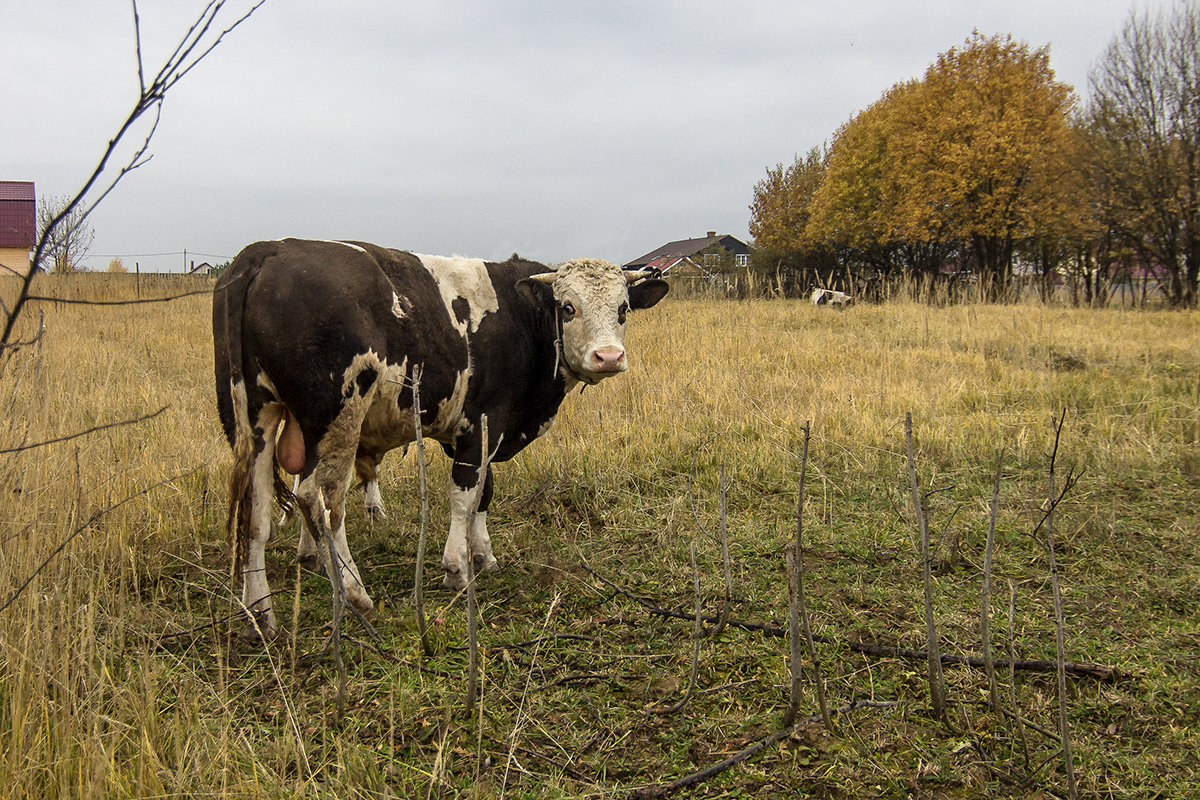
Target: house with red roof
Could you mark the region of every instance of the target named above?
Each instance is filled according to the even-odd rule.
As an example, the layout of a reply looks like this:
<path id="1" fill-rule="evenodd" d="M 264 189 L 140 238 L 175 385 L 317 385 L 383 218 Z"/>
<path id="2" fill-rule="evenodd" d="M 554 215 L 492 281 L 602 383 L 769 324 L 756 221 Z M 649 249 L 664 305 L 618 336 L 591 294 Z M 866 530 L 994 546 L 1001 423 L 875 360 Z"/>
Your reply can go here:
<path id="1" fill-rule="evenodd" d="M 0 275 L 26 275 L 30 269 L 30 261 L 37 234 L 36 227 L 36 200 L 34 183 L 30 181 L 0 181 Z"/>
<path id="2" fill-rule="evenodd" d="M 708 231 L 707 236 L 670 242 L 623 265 L 627 269 L 637 269 L 654 268 L 666 274 L 685 272 L 706 275 L 719 271 L 721 262 L 728 261 L 731 267 L 744 267 L 749 265 L 749 247 L 732 235 L 721 235 L 714 231 Z"/>

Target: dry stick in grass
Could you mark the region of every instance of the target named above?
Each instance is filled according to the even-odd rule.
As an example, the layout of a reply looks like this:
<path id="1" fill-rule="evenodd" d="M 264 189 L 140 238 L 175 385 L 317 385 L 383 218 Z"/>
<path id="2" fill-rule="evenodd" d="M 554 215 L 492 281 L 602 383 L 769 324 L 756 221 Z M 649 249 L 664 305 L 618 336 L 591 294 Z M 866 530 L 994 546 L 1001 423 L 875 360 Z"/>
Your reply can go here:
<path id="1" fill-rule="evenodd" d="M 1008 625 L 1007 648 L 1009 656 L 1009 682 L 1010 704 L 1014 714 L 1018 707 L 1015 672 L 1015 615 L 1017 599 L 1017 591 L 1015 585 L 1010 578 L 1008 582 L 1010 590 L 1010 601 L 1008 611 Z M 1030 753 L 1028 741 L 1024 731 L 1024 725 L 1017 728 L 1021 744 L 1026 772 L 1030 770 Z"/>
<path id="2" fill-rule="evenodd" d="M 94 513 L 85 521 L 74 529 L 10 595 L 0 606 L 1 613 L 11 606 L 41 572 L 76 538 L 104 516 L 138 497 L 145 495 L 154 489 L 195 474 L 200 468 L 195 468 L 155 483 L 136 492 Z"/>
<path id="3" fill-rule="evenodd" d="M 807 421 L 803 428 L 804 436 L 797 504 L 796 539 L 792 549 L 789 564 L 789 631 L 792 677 L 790 701 L 783 724 L 788 725 L 793 723 L 799 711 L 801 678 L 799 628 L 801 623 L 813 671 L 822 721 L 827 729 L 832 730 L 832 722 L 827 703 L 820 659 L 816 649 L 804 591 L 803 538 L 803 522 L 804 492 L 810 437 L 810 425 Z"/>
<path id="4" fill-rule="evenodd" d="M 907 412 L 905 418 L 906 452 L 914 508 L 920 533 L 923 582 L 924 586 L 924 606 L 926 623 L 928 678 L 932 710 L 939 719 L 945 720 L 945 705 L 938 636 L 933 613 L 931 563 L 928 524 L 922 504 L 915 464 L 913 444 L 913 429 L 911 412 Z"/>
<path id="5" fill-rule="evenodd" d="M 1045 547 L 1048 555 L 1054 606 L 1056 634 L 1058 699 L 1059 703 L 1059 716 L 1063 761 L 1066 772 L 1068 793 L 1071 800 L 1075 800 L 1078 795 L 1071 745 L 1067 713 L 1064 620 L 1062 598 L 1053 537 L 1053 510 L 1061 498 L 1056 499 L 1056 483 L 1055 468 L 1062 427 L 1065 421 L 1065 409 L 1055 425 L 1054 444 L 1049 463 L 1048 492 L 1050 506 L 1047 510 Z M 1070 474 L 1066 480 L 1070 484 Z"/>
<path id="6" fill-rule="evenodd" d="M 725 582 L 725 600 L 723 609 L 716 621 L 716 626 L 710 635 L 717 636 L 722 632 L 732 613 L 732 588 L 731 565 L 728 544 L 727 517 L 726 507 L 727 493 L 730 485 L 726 480 L 723 464 L 720 468 L 718 488 L 719 508 L 720 542 Z M 711 539 L 700 519 L 699 511 L 695 496 L 694 479 L 699 451 L 705 446 L 715 440 L 717 436 L 712 436 L 697 448 L 693 454 L 691 469 L 688 475 L 688 496 L 693 516 L 700 534 Z"/>
<path id="7" fill-rule="evenodd" d="M 149 420 L 160 415 L 170 408 L 169 404 L 155 411 L 133 418 L 96 426 L 70 434 L 30 444 L 24 444 L 0 450 L 0 455 L 15 453 L 29 450 L 48 445 L 67 441 L 101 431 L 117 427 L 126 426 Z"/>
<path id="8" fill-rule="evenodd" d="M 998 688 L 992 655 L 990 626 L 991 608 L 990 596 L 995 536 L 998 512 L 998 499 L 1003 463 L 1003 449 L 997 465 L 990 508 L 988 533 L 985 550 L 981 594 L 981 644 L 989 690 L 990 699 L 993 712 L 999 713 L 1001 709 Z"/>
<path id="9" fill-rule="evenodd" d="M 515 754 L 519 747 L 518 743 L 520 734 L 530 716 L 527 711 L 526 707 L 531 688 L 533 675 L 540 651 L 540 643 L 552 638 L 547 634 L 552 616 L 560 602 L 561 598 L 560 594 L 555 594 L 546 615 L 543 625 L 543 635 L 535 640 L 538 644 L 534 648 L 522 690 L 522 694 L 517 706 L 516 719 L 512 731 L 507 735 L 510 745 L 506 760 L 504 774 L 501 784 L 500 798 L 504 797 L 510 771 L 515 760 Z"/>
<path id="10" fill-rule="evenodd" d="M 482 495 L 491 459 L 495 451 L 489 451 L 489 438 L 487 416 L 481 414 L 480 423 L 481 449 L 481 461 L 478 471 L 478 477 L 468 517 L 467 544 L 467 576 L 466 599 L 468 618 L 468 638 L 469 654 L 466 710 L 468 717 L 473 713 L 476 694 L 478 690 L 479 657 L 478 638 L 478 608 L 475 583 L 473 539 L 474 522 Z"/>
<path id="11" fill-rule="evenodd" d="M 345 603 L 344 588 L 341 572 L 341 564 L 337 554 L 332 535 L 327 535 L 325 539 L 328 562 L 331 567 L 329 571 L 331 578 L 333 602 L 333 610 L 330 636 L 326 651 L 332 653 L 338 675 L 338 688 L 336 712 L 336 719 L 340 721 L 345 713 L 347 673 L 341 650 L 341 624 L 344 614 Z"/>
<path id="12" fill-rule="evenodd" d="M 719 523 L 722 563 L 724 572 L 725 592 L 724 603 L 717 626 L 712 633 L 713 637 L 719 635 L 723 630 L 732 614 L 732 588 L 731 565 L 727 520 L 727 496 L 731 481 L 726 480 L 723 464 L 719 471 Z M 698 607 L 697 618 L 701 614 Z"/>
<path id="13" fill-rule="evenodd" d="M 412 381 L 414 425 L 420 501 L 420 523 L 414 574 L 413 599 L 417 617 L 419 635 L 423 651 L 427 657 L 433 655 L 433 649 L 429 639 L 428 626 L 424 605 L 424 596 L 423 573 L 428 531 L 429 509 L 425 453 L 421 417 L 420 394 L 421 366 L 415 366 Z"/>

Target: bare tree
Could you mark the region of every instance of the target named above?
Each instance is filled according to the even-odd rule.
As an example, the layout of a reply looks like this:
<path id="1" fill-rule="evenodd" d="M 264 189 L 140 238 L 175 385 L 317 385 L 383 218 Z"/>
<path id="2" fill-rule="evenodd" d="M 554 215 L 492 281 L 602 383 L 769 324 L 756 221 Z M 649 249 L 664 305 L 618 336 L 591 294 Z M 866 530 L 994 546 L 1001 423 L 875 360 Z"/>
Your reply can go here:
<path id="1" fill-rule="evenodd" d="M 143 60 L 140 19 L 136 0 L 131 0 L 134 40 L 138 81 L 138 94 L 128 115 L 105 147 L 96 166 L 77 192 L 63 203 L 56 213 L 41 226 L 31 262 L 40 265 L 50 251 L 50 244 L 68 219 L 76 219 L 77 224 L 85 224 L 94 210 L 125 176 L 150 161 L 150 144 L 161 116 L 162 104 L 169 92 L 219 45 L 224 38 L 253 14 L 266 0 L 244 0 L 241 12 L 228 10 L 226 0 L 208 0 L 163 64 L 153 73 L 149 73 Z M 0 340 L 0 359 L 27 342 L 14 341 L 15 330 L 22 311 L 29 300 L 35 270 L 30 270 L 17 290 L 15 298 L 7 302 L 0 301 L 0 311 L 4 316 Z M 145 136 L 121 167 L 113 167 L 111 163 L 138 125 L 144 122 L 149 126 Z"/>
<path id="2" fill-rule="evenodd" d="M 34 266 L 47 272 L 68 273 L 76 271 L 91 246 L 95 233 L 85 214 L 86 208 L 77 204 L 69 211 L 64 213 L 72 198 L 51 196 L 42 199 L 37 210 L 37 228 L 40 238 L 46 243 L 40 259 Z M 57 224 L 52 224 L 57 219 Z"/>
<path id="3" fill-rule="evenodd" d="M 1155 12 L 1134 12 L 1097 63 L 1089 78 L 1091 99 L 1087 114 L 1092 166 L 1104 220 L 1136 252 L 1147 267 L 1163 271 L 1167 283 L 1163 288 L 1172 304 L 1195 306 L 1198 300 L 1197 279 L 1200 275 L 1200 2 L 1189 0 Z"/>

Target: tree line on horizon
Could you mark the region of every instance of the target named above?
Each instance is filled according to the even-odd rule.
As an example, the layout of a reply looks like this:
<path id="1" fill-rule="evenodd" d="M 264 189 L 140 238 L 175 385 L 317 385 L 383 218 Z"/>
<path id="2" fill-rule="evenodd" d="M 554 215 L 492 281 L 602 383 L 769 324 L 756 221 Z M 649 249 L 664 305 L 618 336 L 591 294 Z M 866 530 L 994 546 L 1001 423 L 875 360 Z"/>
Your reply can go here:
<path id="1" fill-rule="evenodd" d="M 970 288 L 969 295 L 992 301 L 1010 299 L 1031 283 L 1045 300 L 1065 285 L 1073 302 L 1103 306 L 1116 286 L 1128 284 L 1159 292 L 1171 307 L 1197 307 L 1200 270 L 1200 3 L 1189 0 L 1161 12 L 1132 13 L 1090 72 L 1088 101 L 1081 103 L 1072 87 L 1055 79 L 1048 46 L 1034 48 L 1007 35 L 983 36 L 976 31 L 964 44 L 939 55 L 921 78 L 898 83 L 840 127 L 826 145 L 770 169 L 754 188 L 750 227 L 755 246 L 751 268 L 783 287 L 837 286 L 868 297 L 900 284 L 928 299 L 949 288 Z"/>

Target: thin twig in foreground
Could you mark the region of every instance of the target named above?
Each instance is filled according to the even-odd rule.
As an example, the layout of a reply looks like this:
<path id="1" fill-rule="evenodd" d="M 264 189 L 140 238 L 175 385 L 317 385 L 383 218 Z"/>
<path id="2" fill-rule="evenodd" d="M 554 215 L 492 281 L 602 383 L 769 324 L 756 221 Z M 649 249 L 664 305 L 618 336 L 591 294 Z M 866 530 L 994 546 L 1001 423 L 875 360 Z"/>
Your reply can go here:
<path id="1" fill-rule="evenodd" d="M 416 612 L 419 636 L 424 654 L 428 657 L 433 655 L 424 605 L 424 563 L 427 543 L 429 515 L 430 509 L 429 504 L 425 454 L 420 401 L 420 382 L 423 370 L 419 365 L 414 368 L 412 380 L 414 426 L 420 502 L 420 520 L 414 576 L 413 600 Z"/>
<path id="2" fill-rule="evenodd" d="M 138 491 L 107 507 L 96 512 L 77 528 L 46 557 L 43 561 L 13 592 L 10 596 L 0 607 L 0 614 L 11 606 L 50 562 L 56 557 L 76 538 L 100 519 L 116 509 L 137 498 L 146 494 L 155 489 L 196 473 L 199 469 L 198 467 L 158 482 Z"/>
<path id="3" fill-rule="evenodd" d="M 165 412 L 170 406 L 169 404 L 156 411 L 134 418 L 100 425 L 70 434 L 30 444 L 10 448 L 0 449 L 0 455 L 22 452 L 40 447 L 67 441 L 105 430 L 134 424 L 152 419 Z"/>
<path id="4" fill-rule="evenodd" d="M 29 295 L 27 299 L 31 301 L 49 302 L 57 304 L 94 306 L 110 306 L 143 305 L 155 303 L 169 302 L 196 295 L 212 295 L 213 288 L 197 289 L 157 298 L 139 298 L 123 300 L 100 300 L 77 298 L 69 298 L 39 295 Z"/>
<path id="5" fill-rule="evenodd" d="M 933 610 L 931 563 L 932 559 L 927 518 L 921 500 L 914 456 L 912 415 L 909 411 L 905 416 L 905 432 L 907 460 L 914 508 L 919 528 L 924 594 L 924 611 L 926 624 L 928 680 L 932 710 L 939 719 L 945 720 L 945 701 L 938 635 Z"/>
<path id="6" fill-rule="evenodd" d="M 1068 720 L 1065 661 L 1065 626 L 1059 574 L 1056 560 L 1053 533 L 1053 512 L 1061 498 L 1056 499 L 1056 482 L 1055 469 L 1062 428 L 1065 421 L 1066 411 L 1065 407 L 1055 426 L 1054 444 L 1049 463 L 1048 494 L 1051 505 L 1045 518 L 1046 539 L 1045 546 L 1048 555 L 1055 617 L 1056 644 L 1057 685 L 1059 708 L 1059 717 L 1063 762 L 1066 773 L 1068 794 L 1071 800 L 1075 800 L 1078 796 Z"/>

